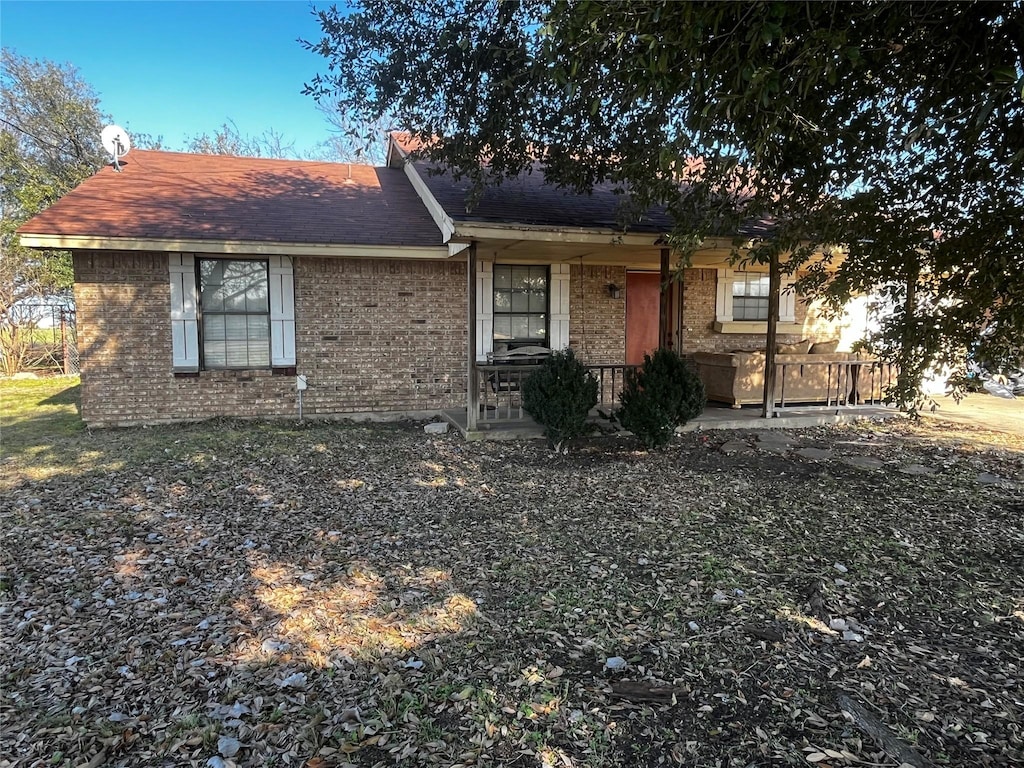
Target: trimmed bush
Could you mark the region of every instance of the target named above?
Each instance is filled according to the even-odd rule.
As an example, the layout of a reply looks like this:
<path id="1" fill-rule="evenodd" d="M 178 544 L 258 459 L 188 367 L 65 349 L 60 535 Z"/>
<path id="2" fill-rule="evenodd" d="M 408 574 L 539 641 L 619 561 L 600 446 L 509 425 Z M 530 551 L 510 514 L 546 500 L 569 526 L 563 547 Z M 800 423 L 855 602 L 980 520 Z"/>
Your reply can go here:
<path id="1" fill-rule="evenodd" d="M 620 395 L 621 407 L 617 416 L 622 425 L 640 439 L 646 447 L 651 448 L 666 445 L 672 437 L 676 428 L 701 413 L 706 403 L 705 387 L 699 378 L 675 351 L 661 348 L 652 355 L 645 355 L 643 366 L 627 375 L 624 389 Z"/>
<path id="2" fill-rule="evenodd" d="M 553 352 L 522 384 L 523 407 L 543 427 L 550 446 L 557 451 L 567 450 L 568 442 L 587 433 L 589 429 L 587 418 L 590 410 L 596 405 L 598 398 L 598 382 L 575 356 L 571 349 Z"/>

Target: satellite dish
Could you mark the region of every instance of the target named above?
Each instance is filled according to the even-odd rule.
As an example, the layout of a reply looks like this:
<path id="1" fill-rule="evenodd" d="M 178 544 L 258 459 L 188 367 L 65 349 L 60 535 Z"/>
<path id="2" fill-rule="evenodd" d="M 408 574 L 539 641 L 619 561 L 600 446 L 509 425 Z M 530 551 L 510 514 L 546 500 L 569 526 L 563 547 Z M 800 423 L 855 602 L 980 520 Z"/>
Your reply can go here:
<path id="1" fill-rule="evenodd" d="M 130 141 L 127 132 L 119 126 L 111 124 L 105 127 L 101 132 L 101 142 L 104 148 L 111 154 L 114 167 L 116 171 L 121 171 L 119 160 L 128 154 L 130 147 Z"/>

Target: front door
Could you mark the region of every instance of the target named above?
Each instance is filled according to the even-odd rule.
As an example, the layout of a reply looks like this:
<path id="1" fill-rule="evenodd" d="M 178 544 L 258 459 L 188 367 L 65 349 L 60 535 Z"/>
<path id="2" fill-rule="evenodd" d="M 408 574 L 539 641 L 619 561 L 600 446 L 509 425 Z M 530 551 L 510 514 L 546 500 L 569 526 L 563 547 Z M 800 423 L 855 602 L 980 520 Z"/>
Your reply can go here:
<path id="1" fill-rule="evenodd" d="M 660 308 L 660 277 L 659 273 L 637 272 L 626 272 L 626 365 L 642 365 L 645 353 L 651 354 L 658 348 Z"/>

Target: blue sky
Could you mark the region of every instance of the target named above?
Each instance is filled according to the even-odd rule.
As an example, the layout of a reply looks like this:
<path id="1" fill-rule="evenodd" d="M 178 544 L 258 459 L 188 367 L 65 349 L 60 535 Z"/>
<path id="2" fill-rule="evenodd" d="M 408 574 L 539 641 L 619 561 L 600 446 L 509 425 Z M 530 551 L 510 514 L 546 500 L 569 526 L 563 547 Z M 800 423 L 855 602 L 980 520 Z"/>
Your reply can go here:
<path id="1" fill-rule="evenodd" d="M 271 128 L 294 140 L 299 155 L 329 135 L 329 127 L 311 97 L 301 95 L 302 86 L 318 72 L 326 72 L 326 60 L 301 48 L 296 38 L 318 40 L 320 31 L 309 0 L 210 2 L 200 0 L 171 2 L 52 2 L 48 0 L 4 0 L 0 6 L 0 43 L 23 56 L 72 63 L 100 95 L 102 109 L 130 131 L 162 136 L 165 149 L 182 149 L 187 137 L 213 130 L 232 119 L 243 134 L 258 135 Z M 332 0 L 325 0 L 318 5 L 328 7 Z"/>

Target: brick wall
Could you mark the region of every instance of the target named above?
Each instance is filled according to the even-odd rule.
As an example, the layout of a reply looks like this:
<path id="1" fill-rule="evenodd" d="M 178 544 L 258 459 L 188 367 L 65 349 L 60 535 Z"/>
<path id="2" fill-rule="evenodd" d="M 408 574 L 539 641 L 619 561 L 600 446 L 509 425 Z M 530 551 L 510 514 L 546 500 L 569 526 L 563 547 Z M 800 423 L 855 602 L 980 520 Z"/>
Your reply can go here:
<path id="1" fill-rule="evenodd" d="M 464 406 L 466 387 L 467 303 L 465 263 L 388 260 L 322 259 L 296 259 L 296 341 L 299 372 L 309 376 L 310 389 L 304 402 L 310 413 L 331 414 L 365 411 L 413 411 Z"/>
<path id="2" fill-rule="evenodd" d="M 307 375 L 310 386 L 304 396 L 304 412 L 312 417 L 351 413 L 428 411 L 465 404 L 466 290 L 465 263 L 401 260 L 371 260 L 300 257 L 294 258 L 297 372 Z M 294 377 L 273 375 L 271 371 L 205 371 L 192 378 L 175 377 L 171 370 L 170 298 L 167 254 L 80 252 L 75 254 L 76 298 L 83 372 L 82 385 L 83 418 L 92 425 L 190 420 L 225 415 L 258 416 L 292 416 L 298 412 Z M 625 300 L 609 297 L 607 284 L 626 285 L 626 268 L 619 266 L 576 266 L 571 266 L 570 344 L 585 362 L 622 364 L 625 353 Z M 761 334 L 723 334 L 715 332 L 716 270 L 687 269 L 683 282 L 682 352 L 764 348 Z M 804 325 L 802 334 L 780 336 L 780 341 L 836 339 L 840 329 L 798 300 L 795 319 Z"/>
<path id="3" fill-rule="evenodd" d="M 626 268 L 619 266 L 586 266 L 575 265 L 570 267 L 570 346 L 584 362 L 595 364 L 601 363 L 622 364 L 625 358 L 625 298 L 614 299 L 610 297 L 607 287 L 611 282 L 624 289 L 626 282 Z"/>
<path id="4" fill-rule="evenodd" d="M 765 343 L 764 334 L 723 334 L 715 331 L 713 327 L 716 317 L 717 273 L 716 269 L 688 269 L 684 271 L 682 323 L 683 335 L 682 354 L 691 354 L 696 351 L 725 352 L 737 349 L 764 349 Z M 814 304 L 809 305 L 798 297 L 795 306 L 795 321 L 803 326 L 800 334 L 778 334 L 779 343 L 791 343 L 806 339 L 821 341 L 839 338 L 842 325 L 824 318 Z"/>
<path id="5" fill-rule="evenodd" d="M 294 260 L 297 370 L 310 378 L 303 411 L 313 416 L 377 411 L 420 411 L 461 405 L 465 398 L 466 298 L 465 264 L 394 260 L 323 259 L 299 257 Z M 294 377 L 277 376 L 268 371 L 204 371 L 192 378 L 175 377 L 171 370 L 170 306 L 168 260 L 166 253 L 121 253 L 81 252 L 74 255 L 79 346 L 82 358 L 83 420 L 94 426 L 199 419 L 223 415 L 258 416 L 290 416 L 298 412 Z"/>

